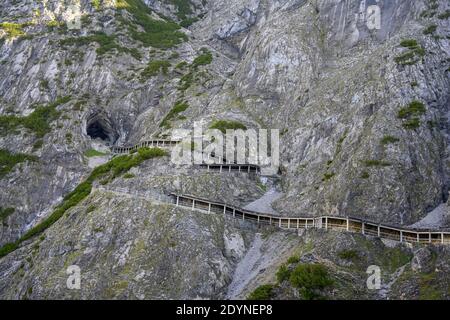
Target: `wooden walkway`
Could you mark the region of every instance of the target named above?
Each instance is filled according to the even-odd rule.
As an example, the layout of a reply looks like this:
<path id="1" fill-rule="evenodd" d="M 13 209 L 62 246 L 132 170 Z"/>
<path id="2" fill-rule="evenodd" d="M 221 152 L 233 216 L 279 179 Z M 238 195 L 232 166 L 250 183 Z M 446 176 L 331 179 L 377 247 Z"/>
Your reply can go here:
<path id="1" fill-rule="evenodd" d="M 208 170 L 208 172 L 218 172 L 220 173 L 233 172 L 255 174 L 261 174 L 261 166 L 254 164 L 237 164 L 236 161 L 229 163 L 225 157 L 219 157 L 218 163 L 210 164 L 203 164 L 199 165 L 200 168 Z M 112 147 L 111 150 L 113 154 L 126 154 L 130 153 L 135 152 L 140 148 L 144 147 L 148 147 L 169 148 L 175 146 L 181 142 L 176 140 L 153 139 L 141 142 L 133 146 L 125 147 Z M 214 159 L 214 153 L 211 158 Z"/>
<path id="2" fill-rule="evenodd" d="M 290 230 L 308 229 L 313 228 L 358 233 L 369 236 L 400 242 L 410 243 L 450 245 L 450 232 L 408 229 L 401 227 L 385 225 L 363 220 L 358 218 L 330 216 L 314 217 L 283 217 L 258 213 L 242 209 L 219 202 L 215 202 L 200 198 L 188 195 L 183 195 L 171 194 L 172 199 L 174 204 L 194 210 L 201 210 L 210 213 L 222 214 L 239 220 L 252 222 L 257 224 L 277 227 L 281 229 Z"/>
<path id="3" fill-rule="evenodd" d="M 172 140 L 156 139 L 152 139 L 154 140 L 149 140 L 141 142 L 133 146 L 125 147 L 112 147 L 111 149 L 112 153 L 117 154 L 125 154 L 137 151 L 139 148 L 146 147 L 150 147 L 167 148 L 172 147 L 180 143 L 180 141 Z"/>

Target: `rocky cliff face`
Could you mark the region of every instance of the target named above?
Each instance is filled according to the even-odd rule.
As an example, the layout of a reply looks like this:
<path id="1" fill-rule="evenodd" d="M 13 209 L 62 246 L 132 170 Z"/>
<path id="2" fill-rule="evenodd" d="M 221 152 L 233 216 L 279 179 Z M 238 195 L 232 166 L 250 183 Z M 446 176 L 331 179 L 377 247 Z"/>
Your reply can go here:
<path id="1" fill-rule="evenodd" d="M 236 120 L 249 128 L 281 129 L 281 196 L 272 206 L 279 214 L 295 216 L 331 214 L 360 217 L 382 223 L 413 224 L 447 201 L 449 185 L 449 3 L 442 0 L 363 0 L 268 0 L 186 1 L 164 0 L 42 1 L 5 1 L 0 4 L 0 145 L 2 151 L 0 173 L 0 204 L 1 214 L 0 245 L 13 242 L 45 218 L 97 165 L 108 160 L 108 147 L 131 144 L 154 137 L 169 137 L 173 128 L 192 128 L 194 120 L 202 122 L 205 128 L 217 120 Z M 9 298 L 215 298 L 230 295 L 244 297 L 253 287 L 271 279 L 270 275 L 241 280 L 246 286 L 235 286 L 236 269 L 259 240 L 253 229 L 241 228 L 221 218 L 193 213 L 153 200 L 169 192 L 180 192 L 243 206 L 263 196 L 265 185 L 244 175 L 209 174 L 204 171 L 172 165 L 167 158 L 147 162 L 104 186 L 97 182 L 90 196 L 63 216 L 41 236 L 28 240 L 17 250 L 0 260 L 0 297 Z M 268 269 L 273 271 L 307 240 L 276 232 L 265 239 L 260 251 Z M 404 283 L 404 294 L 393 289 L 383 296 L 367 294 L 369 298 L 397 297 L 420 298 L 420 289 L 410 289 L 424 270 L 411 267 L 402 282 L 396 282 L 398 268 L 410 266 L 415 250 L 405 249 L 411 257 L 388 271 L 395 283 Z M 67 291 L 65 269 L 72 264 L 80 265 L 86 286 L 80 291 Z M 342 238 L 310 233 L 318 257 L 338 266 L 342 261 L 323 256 L 325 241 L 340 242 Z M 364 249 L 371 258 L 391 250 L 381 243 Z M 438 270 L 446 270 L 448 251 L 432 249 L 442 262 Z M 336 291 L 332 297 L 352 297 L 346 290 Z M 79 11 L 81 19 L 70 19 L 72 10 Z M 428 258 L 428 274 L 437 261 Z M 360 269 L 377 258 L 360 261 Z M 349 235 L 345 247 L 352 247 L 355 243 Z M 292 297 L 287 286 L 280 297 Z"/>

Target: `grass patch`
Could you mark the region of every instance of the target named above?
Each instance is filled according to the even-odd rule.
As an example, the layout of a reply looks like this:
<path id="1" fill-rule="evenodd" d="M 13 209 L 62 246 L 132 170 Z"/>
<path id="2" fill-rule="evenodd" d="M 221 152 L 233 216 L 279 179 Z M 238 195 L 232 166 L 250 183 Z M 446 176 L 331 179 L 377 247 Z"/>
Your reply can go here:
<path id="1" fill-rule="evenodd" d="M 170 128 L 170 121 L 171 121 L 176 118 L 179 114 L 183 112 L 189 108 L 188 102 L 178 101 L 174 106 L 164 118 L 160 124 L 160 127 L 165 128 Z"/>
<path id="2" fill-rule="evenodd" d="M 14 38 L 19 37 L 27 35 L 26 34 L 23 29 L 25 27 L 31 25 L 28 23 L 21 23 L 23 24 L 17 23 L 7 22 L 4 22 L 0 23 L 0 29 L 3 29 L 6 33 L 8 38 Z"/>
<path id="3" fill-rule="evenodd" d="M 359 259 L 359 255 L 357 251 L 355 250 L 342 250 L 337 254 L 340 259 L 353 261 Z"/>
<path id="4" fill-rule="evenodd" d="M 287 263 L 290 264 L 295 264 L 299 262 L 300 260 L 301 259 L 297 256 L 292 256 L 288 258 Z"/>
<path id="5" fill-rule="evenodd" d="M 438 15 L 438 19 L 442 20 L 446 20 L 446 19 L 450 18 L 450 10 L 447 10 L 443 13 Z"/>
<path id="6" fill-rule="evenodd" d="M 127 23 L 124 18 L 122 21 L 128 25 L 128 29 L 131 35 L 134 39 L 142 42 L 146 47 L 163 48 L 171 48 L 187 40 L 187 36 L 183 33 L 179 31 L 180 27 L 179 25 L 171 21 L 163 20 L 157 20 L 151 17 L 152 10 L 140 0 L 116 0 L 116 8 L 120 10 L 125 10 L 132 15 L 132 23 Z M 144 32 L 139 31 L 138 25 L 142 28 Z"/>
<path id="7" fill-rule="evenodd" d="M 17 153 L 15 154 L 11 153 L 7 150 L 3 149 L 0 149 L 0 178 L 2 178 L 13 170 L 16 165 L 27 161 L 37 161 L 37 157 L 29 155 L 21 153 Z"/>
<path id="8" fill-rule="evenodd" d="M 29 115 L 25 117 L 9 116 L 0 116 L 0 135 L 5 135 L 12 132 L 17 133 L 16 130 L 19 127 L 24 127 L 34 132 L 37 137 L 41 138 L 51 130 L 50 125 L 51 122 L 59 118 L 60 112 L 55 109 L 60 105 L 67 103 L 70 99 L 70 97 L 66 97 L 58 99 L 53 103 L 45 106 L 39 106 Z"/>
<path id="9" fill-rule="evenodd" d="M 127 53 L 139 60 L 141 59 L 141 55 L 137 49 L 133 48 L 127 48 L 123 47 L 117 43 L 115 36 L 106 34 L 101 32 L 94 33 L 96 34 L 80 37 L 74 37 L 60 40 L 60 45 L 65 46 L 78 46 L 88 45 L 94 42 L 100 46 L 96 49 L 96 53 L 101 56 L 107 53 L 115 50 L 119 53 Z"/>
<path id="10" fill-rule="evenodd" d="M 322 179 L 323 183 L 324 182 L 331 180 L 335 175 L 335 173 L 325 173 L 323 178 Z"/>
<path id="11" fill-rule="evenodd" d="M 151 61 L 141 74 L 142 78 L 149 78 L 157 75 L 161 73 L 165 75 L 168 73 L 168 69 L 171 65 L 169 61 L 163 60 L 153 60 L 155 61 Z"/>
<path id="12" fill-rule="evenodd" d="M 35 226 L 27 232 L 14 243 L 8 243 L 0 248 L 0 258 L 17 249 L 21 243 L 41 233 L 51 226 L 57 221 L 70 209 L 76 206 L 89 196 L 91 192 L 94 181 L 110 181 L 130 170 L 132 168 L 138 166 L 143 162 L 149 159 L 168 155 L 164 150 L 157 148 L 140 148 L 136 154 L 132 155 L 125 155 L 114 158 L 109 162 L 94 169 L 88 178 L 76 187 L 74 191 L 65 196 L 62 203 L 43 221 Z"/>
<path id="13" fill-rule="evenodd" d="M 248 296 L 247 300 L 268 300 L 272 298 L 273 296 L 273 292 L 274 286 L 270 284 L 265 284 L 267 285 L 262 285 L 257 288 Z"/>
<path id="14" fill-rule="evenodd" d="M 203 48 L 202 51 L 203 53 L 197 57 L 195 59 L 192 64 L 193 67 L 196 68 L 200 66 L 208 65 L 212 63 L 213 59 L 213 57 L 212 55 L 207 49 Z"/>
<path id="15" fill-rule="evenodd" d="M 432 25 L 428 26 L 425 30 L 424 28 L 423 34 L 425 35 L 429 35 L 435 33 L 437 29 L 437 25 Z"/>
<path id="16" fill-rule="evenodd" d="M 401 140 L 393 136 L 387 135 L 385 136 L 381 139 L 381 144 L 383 145 L 387 145 L 396 143 L 400 141 Z"/>
<path id="17" fill-rule="evenodd" d="M 15 209 L 13 208 L 4 208 L 0 207 L 0 222 L 2 222 L 8 217 L 15 212 Z"/>
<path id="18" fill-rule="evenodd" d="M 87 150 L 84 154 L 85 156 L 89 158 L 94 157 L 105 156 L 109 154 L 102 152 L 101 152 L 94 149 L 89 149 L 91 150 Z"/>
<path id="19" fill-rule="evenodd" d="M 247 127 L 243 124 L 237 121 L 217 120 L 219 121 L 216 121 L 208 128 L 213 129 L 217 129 L 221 131 L 221 132 L 225 134 L 226 132 L 226 130 L 239 130 L 237 129 L 247 130 Z"/>
<path id="20" fill-rule="evenodd" d="M 281 283 L 289 279 L 291 272 L 288 268 L 287 265 L 284 264 L 280 266 L 276 273 L 276 276 L 278 283 Z"/>
<path id="21" fill-rule="evenodd" d="M 402 119 L 406 119 L 410 117 L 411 116 L 417 116 L 422 115 L 426 113 L 426 109 L 423 103 L 415 100 L 416 101 L 411 102 L 408 106 L 401 108 L 398 113 L 398 118 Z"/>
<path id="22" fill-rule="evenodd" d="M 379 160 L 365 160 L 363 162 L 366 167 L 388 167 L 392 165 L 391 163 L 385 161 Z"/>
<path id="23" fill-rule="evenodd" d="M 411 39 L 401 40 L 400 46 L 409 49 L 407 52 L 401 55 L 394 58 L 395 62 L 400 65 L 413 65 L 417 63 L 420 59 L 424 57 L 426 53 L 422 46 L 416 41 L 418 40 Z"/>
<path id="24" fill-rule="evenodd" d="M 317 264 L 300 264 L 293 270 L 289 278 L 289 280 L 292 286 L 298 289 L 302 297 L 306 300 L 310 300 L 321 299 L 322 297 L 319 291 L 324 289 L 332 285 L 333 283 L 332 279 L 329 276 L 327 270 L 323 265 Z"/>
<path id="25" fill-rule="evenodd" d="M 420 127 L 421 123 L 420 119 L 419 117 L 427 112 L 424 104 L 421 102 L 416 100 L 412 102 L 407 106 L 400 109 L 397 118 L 405 120 L 402 126 L 406 129 L 416 129 Z"/>

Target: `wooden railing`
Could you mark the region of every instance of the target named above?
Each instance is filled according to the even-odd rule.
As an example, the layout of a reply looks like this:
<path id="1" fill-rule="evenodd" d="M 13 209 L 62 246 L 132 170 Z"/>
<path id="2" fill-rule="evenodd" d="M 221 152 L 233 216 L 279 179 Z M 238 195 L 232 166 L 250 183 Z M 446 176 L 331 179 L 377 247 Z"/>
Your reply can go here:
<path id="1" fill-rule="evenodd" d="M 213 164 L 202 164 L 198 166 L 201 168 L 206 169 L 210 172 L 234 172 L 254 174 L 260 174 L 261 170 L 260 166 L 255 164 L 237 164 L 236 161 L 230 163 L 227 159 L 222 156 Z M 125 147 L 112 147 L 111 149 L 113 154 L 125 154 L 137 151 L 140 148 L 144 147 L 148 147 L 169 148 L 175 146 L 182 141 L 173 140 L 155 139 L 141 142 L 133 146 Z M 214 155 L 213 153 L 210 159 L 214 159 Z"/>
<path id="2" fill-rule="evenodd" d="M 152 147 L 165 148 L 172 147 L 180 143 L 180 141 L 172 140 L 156 139 L 152 139 L 154 140 L 149 140 L 141 142 L 133 146 L 125 147 L 111 147 L 112 153 L 119 154 L 124 154 L 136 151 L 140 148 L 145 147 Z"/>
<path id="3" fill-rule="evenodd" d="M 200 198 L 188 195 L 171 194 L 172 199 L 174 204 L 196 210 L 202 210 L 211 213 L 221 214 L 235 218 L 240 220 L 253 222 L 259 225 L 265 225 L 277 227 L 283 229 L 293 230 L 313 228 L 351 232 L 401 242 L 427 244 L 439 244 L 450 245 L 450 232 L 426 230 L 419 230 L 381 224 L 363 220 L 358 218 L 333 216 L 311 217 L 284 217 L 266 214 L 262 214 L 228 205 L 220 202 L 215 202 Z"/>

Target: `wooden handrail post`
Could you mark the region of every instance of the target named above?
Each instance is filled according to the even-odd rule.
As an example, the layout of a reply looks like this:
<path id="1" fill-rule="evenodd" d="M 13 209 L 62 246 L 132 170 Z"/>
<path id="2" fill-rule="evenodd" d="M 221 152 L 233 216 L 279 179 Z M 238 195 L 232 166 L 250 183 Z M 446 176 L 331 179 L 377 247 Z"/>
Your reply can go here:
<path id="1" fill-rule="evenodd" d="M 379 224 L 377 228 L 378 236 L 379 237 L 381 237 L 381 230 L 379 229 L 381 229 Z"/>
<path id="2" fill-rule="evenodd" d="M 178 208 L 179 204 L 179 196 L 177 196 L 176 199 L 176 205 Z"/>
<path id="3" fill-rule="evenodd" d="M 328 217 L 325 217 L 325 230 L 328 230 Z"/>
<path id="4" fill-rule="evenodd" d="M 225 216 L 226 212 L 226 205 L 224 205 L 223 215 L 224 214 Z"/>
<path id="5" fill-rule="evenodd" d="M 290 229 L 290 217 L 288 220 L 288 229 Z"/>
<path id="6" fill-rule="evenodd" d="M 444 233 L 441 233 L 441 243 L 444 244 Z"/>
<path id="7" fill-rule="evenodd" d="M 208 203 L 208 213 L 211 213 L 211 203 Z"/>
<path id="8" fill-rule="evenodd" d="M 346 223 L 346 230 L 348 233 L 349 229 L 349 219 L 347 216 Z"/>
<path id="9" fill-rule="evenodd" d="M 400 241 L 402 244 L 403 240 L 403 231 L 400 231 Z"/>
<path id="10" fill-rule="evenodd" d="M 430 231 L 429 236 L 429 243 L 432 243 L 432 236 Z"/>
<path id="11" fill-rule="evenodd" d="M 192 210 L 196 209 L 195 208 L 195 201 L 193 198 L 192 203 Z"/>
<path id="12" fill-rule="evenodd" d="M 365 224 L 366 223 L 362 222 L 362 234 L 365 235 Z"/>

